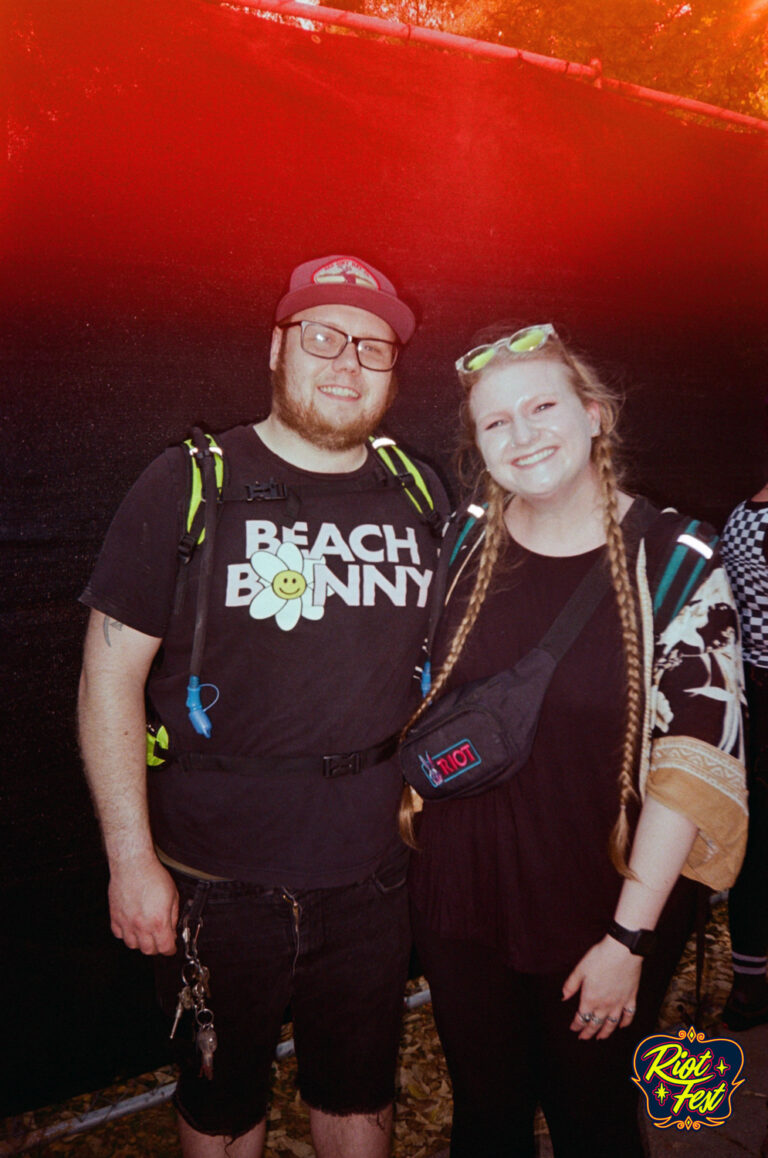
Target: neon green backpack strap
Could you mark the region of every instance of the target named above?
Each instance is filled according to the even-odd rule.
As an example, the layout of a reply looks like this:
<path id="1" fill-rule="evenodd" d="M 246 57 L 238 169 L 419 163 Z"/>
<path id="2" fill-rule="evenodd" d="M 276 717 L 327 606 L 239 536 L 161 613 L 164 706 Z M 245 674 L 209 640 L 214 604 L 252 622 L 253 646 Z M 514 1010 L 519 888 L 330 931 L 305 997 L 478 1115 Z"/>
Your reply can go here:
<path id="1" fill-rule="evenodd" d="M 190 482 L 185 534 L 179 546 L 180 554 L 186 561 L 197 546 L 203 542 L 205 537 L 203 499 L 203 478 L 199 460 L 201 455 L 209 452 L 214 455 L 217 494 L 217 498 L 221 499 L 224 477 L 224 462 L 222 450 L 212 435 L 203 433 L 199 428 L 194 428 L 191 437 L 182 444 L 188 448 L 190 468 Z"/>
<path id="2" fill-rule="evenodd" d="M 187 564 L 198 546 L 204 543 L 206 511 L 211 503 L 221 501 L 224 483 L 225 467 L 222 449 L 212 436 L 195 427 L 183 445 L 188 456 L 187 510 L 184 533 L 178 544 L 177 553 L 180 564 Z M 147 749 L 146 756 L 148 767 L 156 768 L 165 764 L 168 758 L 169 740 L 167 729 L 161 724 L 156 727 L 148 724 L 146 738 Z M 194 654 L 204 646 L 205 631 L 200 627 L 201 613 L 204 621 L 207 617 L 207 591 L 199 591 L 193 648 L 193 657 L 199 665 L 200 656 Z M 174 612 L 178 612 L 183 604 L 187 572 L 185 566 L 179 566 L 174 601 Z M 204 481 L 202 462 L 213 458 L 214 476 L 208 474 L 207 495 Z M 211 527 L 211 543 L 214 538 L 215 521 Z M 213 491 L 215 477 L 215 496 Z"/>
<path id="3" fill-rule="evenodd" d="M 387 470 L 398 480 L 404 493 L 418 513 L 423 522 L 428 524 L 435 534 L 439 534 L 441 530 L 442 520 L 422 473 L 414 462 L 391 438 L 384 436 L 371 436 L 368 443 L 377 454 Z"/>

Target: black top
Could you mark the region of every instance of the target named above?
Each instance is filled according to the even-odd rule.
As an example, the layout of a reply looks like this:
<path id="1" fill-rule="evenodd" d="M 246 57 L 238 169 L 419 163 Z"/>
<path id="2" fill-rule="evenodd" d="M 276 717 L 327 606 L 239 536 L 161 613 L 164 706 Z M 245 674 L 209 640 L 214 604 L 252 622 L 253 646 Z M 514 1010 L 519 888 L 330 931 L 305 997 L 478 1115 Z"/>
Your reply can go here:
<path id="1" fill-rule="evenodd" d="M 414 901 L 435 931 L 446 937 L 472 939 L 499 949 L 510 965 L 522 971 L 544 973 L 571 967 L 603 934 L 614 909 L 622 881 L 608 859 L 608 839 L 619 809 L 618 775 L 624 728 L 624 675 L 619 617 L 612 590 L 556 669 L 544 703 L 530 761 L 511 782 L 478 797 L 424 805 L 419 835 L 422 851 L 411 858 Z M 448 686 L 485 677 L 513 664 L 538 642 L 603 548 L 568 558 L 540 556 L 511 543 Z M 435 672 L 462 614 L 475 574 L 463 576 L 439 629 L 435 649 Z"/>
<path id="2" fill-rule="evenodd" d="M 147 687 L 154 710 L 169 730 L 172 749 L 228 757 L 318 755 L 318 772 L 282 774 L 277 761 L 274 770 L 255 774 L 216 771 L 214 763 L 185 772 L 174 764 L 148 774 L 152 834 L 163 851 L 179 862 L 209 873 L 267 884 L 328 888 L 364 878 L 397 844 L 396 816 L 402 784 L 395 759 L 353 775 L 326 780 L 320 771 L 320 756 L 372 747 L 399 730 L 411 710 L 418 691 L 412 676 L 427 623 L 427 600 L 438 544 L 399 486 L 372 454 L 360 470 L 341 476 L 319 475 L 289 466 L 265 447 L 251 426 L 234 428 L 219 438 L 229 472 L 228 494 L 245 494 L 245 484 L 274 479 L 295 488 L 301 503 L 229 501 L 222 504 L 215 542 L 208 634 L 200 679 L 216 688 L 220 698 L 208 711 L 214 731 L 209 739 L 196 735 L 186 715 L 185 700 L 201 552 L 189 564 L 183 607 L 173 612 L 177 567 L 176 551 L 186 515 L 186 452 L 176 447 L 151 464 L 117 513 L 82 601 L 164 642 Z M 431 473 L 424 470 L 437 507 L 445 508 L 443 489 Z M 216 696 L 213 687 L 203 688 L 201 699 L 206 708 Z"/>

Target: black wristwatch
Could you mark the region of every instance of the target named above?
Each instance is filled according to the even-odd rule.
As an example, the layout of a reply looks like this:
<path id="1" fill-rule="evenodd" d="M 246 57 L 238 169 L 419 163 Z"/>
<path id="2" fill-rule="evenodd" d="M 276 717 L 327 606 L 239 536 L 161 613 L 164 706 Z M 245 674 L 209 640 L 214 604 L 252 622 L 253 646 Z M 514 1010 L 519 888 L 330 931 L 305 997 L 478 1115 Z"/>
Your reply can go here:
<path id="1" fill-rule="evenodd" d="M 657 943 L 657 935 L 652 931 L 647 929 L 629 930 L 618 924 L 615 920 L 611 920 L 607 929 L 608 935 L 627 947 L 632 954 L 645 957 L 652 953 Z"/>

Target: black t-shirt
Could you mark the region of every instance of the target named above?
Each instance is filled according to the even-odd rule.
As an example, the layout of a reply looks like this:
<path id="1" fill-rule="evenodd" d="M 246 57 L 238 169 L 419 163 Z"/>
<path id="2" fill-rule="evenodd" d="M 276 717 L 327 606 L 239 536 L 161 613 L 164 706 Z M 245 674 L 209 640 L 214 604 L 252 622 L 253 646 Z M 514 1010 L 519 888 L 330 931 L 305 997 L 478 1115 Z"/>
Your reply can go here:
<path id="1" fill-rule="evenodd" d="M 188 719 L 185 704 L 201 551 L 196 551 L 185 575 L 183 606 L 177 612 L 177 549 L 187 511 L 187 461 L 179 447 L 165 453 L 139 479 L 115 517 L 82 602 L 164 642 L 147 686 L 152 708 L 168 729 L 173 749 L 232 757 L 336 753 L 366 749 L 395 733 L 407 717 L 416 693 L 413 670 L 426 629 L 427 599 L 436 557 L 437 541 L 373 454 L 359 471 L 337 476 L 300 471 L 269 452 L 250 425 L 219 437 L 228 471 L 227 495 L 245 494 L 245 484 L 272 478 L 294 488 L 300 503 L 224 501 L 218 521 L 206 647 L 201 674 L 203 707 L 219 694 L 209 713 L 213 728 L 210 739 L 196 735 Z M 174 764 L 149 773 L 150 813 L 155 840 L 167 855 L 207 873 L 297 887 L 329 887 L 359 879 L 375 868 L 397 843 L 396 817 L 401 781 L 395 761 L 332 780 L 307 772 L 245 774 L 216 771 L 184 771 Z M 435 503 L 444 509 L 445 495 L 433 474 L 422 467 Z"/>
<path id="2" fill-rule="evenodd" d="M 512 781 L 477 797 L 424 805 L 419 834 L 420 852 L 410 858 L 414 901 L 434 929 L 445 937 L 472 940 L 498 948 L 510 965 L 523 972 L 548 973 L 570 968 L 604 933 L 607 920 L 612 916 L 622 881 L 609 860 L 607 843 L 618 813 L 618 775 L 624 730 L 625 689 L 620 624 L 614 594 L 610 592 L 559 664 L 546 695 L 530 760 Z M 537 644 L 603 548 L 573 557 L 543 557 L 510 544 L 448 686 L 486 677 L 512 665 Z M 435 648 L 436 670 L 465 607 L 475 572 L 464 575 L 439 630 Z"/>

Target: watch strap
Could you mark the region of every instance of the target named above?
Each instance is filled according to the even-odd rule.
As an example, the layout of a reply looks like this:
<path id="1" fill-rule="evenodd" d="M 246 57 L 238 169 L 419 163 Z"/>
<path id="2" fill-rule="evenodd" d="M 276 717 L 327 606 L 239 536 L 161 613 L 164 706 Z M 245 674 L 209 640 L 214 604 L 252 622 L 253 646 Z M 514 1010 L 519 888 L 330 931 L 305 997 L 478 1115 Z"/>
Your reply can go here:
<path id="1" fill-rule="evenodd" d="M 653 931 L 645 929 L 633 930 L 627 929 L 614 920 L 610 920 L 607 930 L 608 935 L 628 948 L 632 954 L 644 957 L 648 956 L 655 949 L 657 937 Z"/>

